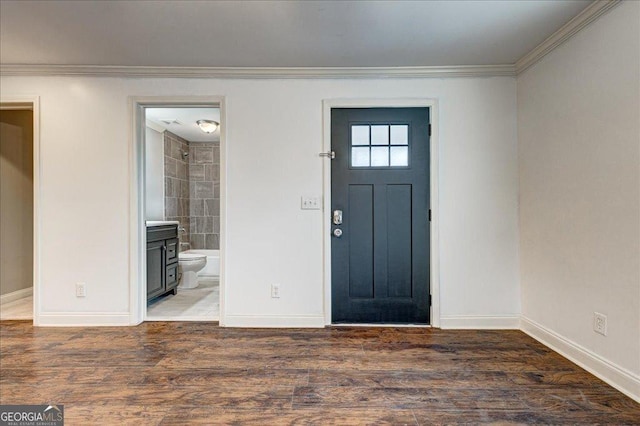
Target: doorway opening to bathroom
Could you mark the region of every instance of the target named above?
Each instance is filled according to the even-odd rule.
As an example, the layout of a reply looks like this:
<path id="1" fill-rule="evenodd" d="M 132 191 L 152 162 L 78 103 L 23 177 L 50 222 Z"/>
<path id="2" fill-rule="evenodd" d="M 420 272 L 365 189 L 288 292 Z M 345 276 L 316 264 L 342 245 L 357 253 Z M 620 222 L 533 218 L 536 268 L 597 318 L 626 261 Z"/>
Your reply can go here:
<path id="1" fill-rule="evenodd" d="M 223 291 L 221 268 L 223 232 L 223 145 L 222 128 L 223 109 L 222 100 L 206 102 L 195 102 L 187 100 L 136 101 L 137 117 L 136 148 L 138 187 L 138 260 L 138 302 L 142 315 L 140 321 L 198 321 L 221 322 Z"/>
<path id="2" fill-rule="evenodd" d="M 0 320 L 16 320 L 35 319 L 34 299 L 37 271 L 36 252 L 36 226 L 35 215 L 37 203 L 36 193 L 37 165 L 38 152 L 37 139 L 37 99 L 23 102 L 18 100 L 6 102 L 0 103 L 0 236 L 0 316 Z"/>

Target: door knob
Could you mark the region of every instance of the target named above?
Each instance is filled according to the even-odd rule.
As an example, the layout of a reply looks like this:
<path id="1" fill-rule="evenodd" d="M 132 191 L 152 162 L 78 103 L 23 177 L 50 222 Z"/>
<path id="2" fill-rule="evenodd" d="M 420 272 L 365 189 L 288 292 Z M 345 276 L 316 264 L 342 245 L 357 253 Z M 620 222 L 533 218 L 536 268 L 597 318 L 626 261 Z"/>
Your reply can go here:
<path id="1" fill-rule="evenodd" d="M 337 228 L 335 230 L 334 228 L 333 235 L 336 237 L 340 238 L 342 236 L 343 232 L 341 229 Z"/>

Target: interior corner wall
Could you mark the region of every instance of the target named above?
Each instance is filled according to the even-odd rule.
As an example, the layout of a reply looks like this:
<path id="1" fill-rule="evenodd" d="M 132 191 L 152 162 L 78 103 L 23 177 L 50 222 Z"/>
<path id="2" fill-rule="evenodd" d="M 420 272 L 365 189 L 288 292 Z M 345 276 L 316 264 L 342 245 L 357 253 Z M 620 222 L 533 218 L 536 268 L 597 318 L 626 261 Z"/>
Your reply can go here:
<path id="1" fill-rule="evenodd" d="M 5 295 L 33 287 L 33 110 L 1 110 L 0 115 L 1 134 L 0 139 L 0 295 Z"/>
<path id="2" fill-rule="evenodd" d="M 391 79 L 212 79 L 2 76 L 0 82 L 4 96 L 28 93 L 40 95 L 41 219 L 41 316 L 47 316 L 47 323 L 104 323 L 109 318 L 129 323 L 129 246 L 130 190 L 129 159 L 131 119 L 129 96 L 225 96 L 225 218 L 225 317 L 228 324 L 274 325 L 323 325 L 323 223 L 325 219 L 321 210 L 300 210 L 300 196 L 323 195 L 323 161 L 317 154 L 323 150 L 323 100 L 343 98 L 436 98 L 439 105 L 439 211 L 441 314 L 450 317 L 496 317 L 520 315 L 518 258 L 516 77 Z M 86 298 L 75 297 L 75 282 L 86 282 Z M 270 284 L 280 283 L 281 298 L 270 298 Z"/>
<path id="3" fill-rule="evenodd" d="M 640 2 L 628 1 L 616 7 L 584 29 L 517 78 L 520 194 L 520 251 L 523 319 L 576 352 L 608 365 L 612 371 L 628 378 L 640 396 L 640 243 Z M 606 314 L 608 323 L 607 337 L 593 332 L 594 312 Z"/>

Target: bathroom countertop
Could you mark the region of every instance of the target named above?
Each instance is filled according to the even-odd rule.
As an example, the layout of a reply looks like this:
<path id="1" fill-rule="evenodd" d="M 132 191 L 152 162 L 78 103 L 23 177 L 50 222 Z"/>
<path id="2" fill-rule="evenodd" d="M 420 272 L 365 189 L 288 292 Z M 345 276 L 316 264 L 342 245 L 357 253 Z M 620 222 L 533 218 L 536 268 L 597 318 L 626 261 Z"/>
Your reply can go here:
<path id="1" fill-rule="evenodd" d="M 177 221 L 145 221 L 147 227 L 165 226 L 170 225 L 179 225 L 179 222 Z"/>

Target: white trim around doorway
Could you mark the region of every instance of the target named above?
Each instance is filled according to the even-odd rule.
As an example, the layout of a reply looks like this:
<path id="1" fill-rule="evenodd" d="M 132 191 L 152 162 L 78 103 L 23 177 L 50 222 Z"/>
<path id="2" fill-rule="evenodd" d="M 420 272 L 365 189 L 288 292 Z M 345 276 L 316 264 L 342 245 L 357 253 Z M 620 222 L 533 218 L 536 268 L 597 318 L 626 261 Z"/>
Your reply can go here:
<path id="1" fill-rule="evenodd" d="M 130 206 L 129 231 L 129 260 L 130 316 L 129 321 L 131 325 L 137 325 L 146 320 L 146 247 L 142 244 L 146 239 L 144 196 L 145 192 L 144 137 L 144 129 L 146 124 L 144 118 L 144 109 L 148 107 L 214 107 L 220 109 L 220 262 L 220 309 L 219 326 L 225 326 L 225 281 L 227 240 L 226 235 L 226 193 L 227 189 L 226 166 L 227 162 L 226 135 L 226 109 L 224 96 L 191 96 L 147 97 L 129 96 L 130 127 L 129 163 L 129 177 L 130 187 L 129 202 Z"/>
<path id="2" fill-rule="evenodd" d="M 440 327 L 439 240 L 439 171 L 438 167 L 439 159 L 439 115 L 437 99 L 414 98 L 366 98 L 362 99 L 329 99 L 323 100 L 323 152 L 331 152 L 331 108 L 373 108 L 428 107 L 430 111 L 430 117 L 432 129 L 430 140 L 430 203 L 432 214 L 430 233 L 430 282 L 431 298 L 430 327 Z M 331 207 L 331 168 L 330 159 L 323 162 L 323 212 L 324 216 L 323 225 L 323 299 L 325 324 L 331 326 L 331 220 L 329 212 Z"/>
<path id="3" fill-rule="evenodd" d="M 40 134 L 40 97 L 36 95 L 9 95 L 0 97 L 0 109 L 17 110 L 32 110 L 33 114 L 33 326 L 41 325 L 40 318 L 41 309 L 40 300 L 41 272 L 40 268 L 41 262 L 41 163 Z"/>

